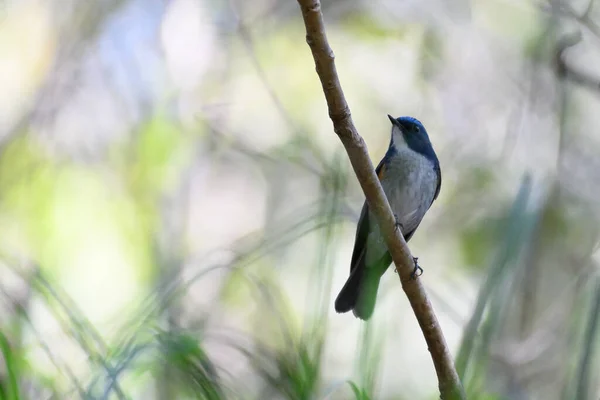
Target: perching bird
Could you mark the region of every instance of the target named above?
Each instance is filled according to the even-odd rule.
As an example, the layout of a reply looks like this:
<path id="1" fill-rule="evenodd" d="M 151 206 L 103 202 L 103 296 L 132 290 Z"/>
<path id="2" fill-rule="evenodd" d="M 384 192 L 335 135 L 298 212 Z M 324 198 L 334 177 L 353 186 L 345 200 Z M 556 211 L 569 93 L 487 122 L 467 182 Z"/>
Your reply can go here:
<path id="1" fill-rule="evenodd" d="M 411 117 L 400 117 L 396 119 L 388 115 L 392 125 L 390 144 L 388 150 L 376 169 L 377 174 L 406 242 L 410 240 L 424 216 L 439 193 L 441 185 L 441 172 L 440 165 L 425 128 L 420 121 Z M 374 309 L 379 283 L 382 276 L 392 262 L 391 256 L 376 224 L 375 219 L 365 202 L 359 219 L 351 262 L 350 276 L 341 290 L 335 302 L 335 309 L 339 314 L 352 310 L 356 317 L 365 320 L 370 318 Z M 415 274 L 419 268 L 415 260 Z"/>

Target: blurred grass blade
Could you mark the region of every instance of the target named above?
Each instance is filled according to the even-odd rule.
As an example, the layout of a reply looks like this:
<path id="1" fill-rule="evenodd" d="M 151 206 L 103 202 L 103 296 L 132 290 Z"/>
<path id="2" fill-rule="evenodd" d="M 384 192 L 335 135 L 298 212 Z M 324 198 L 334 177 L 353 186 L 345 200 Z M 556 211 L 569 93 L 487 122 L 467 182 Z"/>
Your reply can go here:
<path id="1" fill-rule="evenodd" d="M 36 288 L 37 292 L 45 298 L 49 307 L 54 313 L 56 320 L 60 322 L 63 330 L 71 336 L 79 345 L 82 350 L 88 355 L 88 359 L 92 362 L 93 367 L 96 363 L 110 377 L 114 376 L 114 369 L 105 357 L 105 354 L 108 348 L 104 340 L 94 326 L 87 318 L 72 299 L 65 293 L 61 290 L 59 286 L 47 280 L 39 271 L 32 283 L 33 287 Z M 113 390 L 118 399 L 126 399 L 126 396 L 115 379 Z M 60 309 L 67 317 L 67 322 L 62 318 L 60 314 Z M 57 306 L 53 306 L 51 301 L 57 302 Z"/>
<path id="2" fill-rule="evenodd" d="M 351 381 L 347 381 L 347 382 L 350 386 L 355 396 L 355 400 L 368 400 L 370 399 L 368 395 L 369 394 L 366 394 L 364 390 L 360 389 L 355 383 Z"/>
<path id="3" fill-rule="evenodd" d="M 576 375 L 578 378 L 575 400 L 583 400 L 592 399 L 591 394 L 588 394 L 590 384 L 589 383 L 590 371 L 593 369 L 592 360 L 598 345 L 598 337 L 600 314 L 600 276 L 596 276 L 595 290 L 592 296 L 592 303 L 590 308 L 589 319 L 585 334 L 581 356 Z"/>
<path id="4" fill-rule="evenodd" d="M 181 332 L 168 331 L 160 333 L 157 337 L 165 365 L 169 366 L 168 372 L 173 373 L 173 377 L 182 384 L 178 388 L 188 395 L 192 393 L 197 399 L 218 400 L 226 398 L 220 385 L 218 374 L 215 366 L 197 339 L 188 334 Z M 167 384 L 173 384 L 173 382 L 164 382 Z"/>
<path id="5" fill-rule="evenodd" d="M 342 168 L 342 152 L 337 152 L 334 156 L 332 162 L 326 167 L 326 172 L 321 178 L 321 192 L 318 219 L 323 221 L 324 226 L 320 233 L 317 259 L 311 273 L 310 280 L 316 287 L 313 296 L 308 297 L 308 309 L 313 309 L 316 315 L 314 320 L 309 321 L 310 327 L 306 330 L 326 332 L 329 312 L 331 307 L 330 298 L 333 274 L 333 266 L 335 262 L 335 253 L 333 243 L 339 220 L 339 213 L 347 179 Z"/>
<path id="6" fill-rule="evenodd" d="M 11 400 L 16 400 L 20 399 L 18 379 L 18 374 L 17 357 L 15 357 L 8 341 L 5 335 L 0 331 L 0 347 L 4 358 L 4 362 L 6 369 L 7 379 L 2 381 L 0 387 L 2 399 Z"/>
<path id="7" fill-rule="evenodd" d="M 495 292 L 499 282 L 502 281 L 508 264 L 511 259 L 516 256 L 522 236 L 522 227 L 526 211 L 531 189 L 531 177 L 525 176 L 506 222 L 505 231 L 502 237 L 502 244 L 499 243 L 499 251 L 489 270 L 484 283 L 481 287 L 477 297 L 475 309 L 465 329 L 456 360 L 456 367 L 460 378 L 464 382 L 468 364 L 472 357 L 475 346 L 477 333 L 490 299 Z"/>
<path id="8" fill-rule="evenodd" d="M 360 342 L 357 347 L 360 351 L 357 361 L 357 372 L 360 377 L 361 391 L 361 399 L 376 398 L 377 378 L 382 359 L 382 349 L 384 345 L 384 338 L 375 329 L 374 320 L 371 320 L 361 326 L 362 332 L 359 338 Z"/>
<path id="9" fill-rule="evenodd" d="M 103 400 L 108 400 L 114 391 L 119 379 L 120 375 L 124 373 L 134 360 L 151 346 L 148 344 L 139 344 L 141 345 L 129 346 L 121 351 L 123 355 L 120 359 L 114 366 L 114 370 L 111 374 L 107 376 L 108 380 L 105 385 L 104 392 L 101 398 Z M 97 380 L 94 380 L 89 384 L 88 395 L 91 399 L 91 392 Z M 133 347 L 130 350 L 129 347 Z"/>

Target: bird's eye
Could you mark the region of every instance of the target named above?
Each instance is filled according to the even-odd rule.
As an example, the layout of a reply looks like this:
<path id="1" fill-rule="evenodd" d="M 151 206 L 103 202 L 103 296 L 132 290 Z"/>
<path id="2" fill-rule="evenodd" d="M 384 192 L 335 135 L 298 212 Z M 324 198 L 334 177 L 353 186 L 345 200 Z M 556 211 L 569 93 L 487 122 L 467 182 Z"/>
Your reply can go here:
<path id="1" fill-rule="evenodd" d="M 415 125 L 414 128 L 413 128 L 416 133 L 419 133 L 420 131 L 420 127 L 417 125 Z"/>

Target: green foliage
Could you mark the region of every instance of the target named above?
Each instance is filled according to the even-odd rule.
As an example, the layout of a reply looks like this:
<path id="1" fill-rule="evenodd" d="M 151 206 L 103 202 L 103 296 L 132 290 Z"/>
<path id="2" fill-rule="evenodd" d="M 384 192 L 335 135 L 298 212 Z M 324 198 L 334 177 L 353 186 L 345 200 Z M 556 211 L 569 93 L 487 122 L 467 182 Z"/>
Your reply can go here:
<path id="1" fill-rule="evenodd" d="M 429 28 L 424 31 L 421 48 L 422 57 L 421 58 L 423 76 L 426 82 L 432 77 L 436 76 L 443 64 L 444 56 L 444 43 L 443 38 L 437 30 L 433 28 Z"/>
<path id="2" fill-rule="evenodd" d="M 476 9 L 483 17 L 480 23 L 483 27 L 514 41 L 518 44 L 524 45 L 527 40 L 538 35 L 543 28 L 543 18 L 539 18 L 538 11 L 535 6 L 525 6 L 519 3 L 513 3 L 507 4 L 498 0 L 494 0 L 479 3 Z"/>
<path id="3" fill-rule="evenodd" d="M 161 367 L 168 370 L 166 378 L 173 378 L 175 382 L 163 382 L 167 385 L 174 385 L 182 394 L 192 396 L 197 399 L 217 400 L 226 398 L 220 385 L 216 367 L 206 353 L 198 339 L 188 333 L 171 331 L 167 332 L 159 332 L 156 337 L 161 355 Z M 165 379 L 158 375 L 157 379 Z"/>
<path id="4" fill-rule="evenodd" d="M 372 399 L 366 391 L 365 389 L 362 389 L 352 381 L 348 381 L 356 400 L 370 400 Z"/>
<path id="5" fill-rule="evenodd" d="M 499 328 L 507 302 L 506 290 L 510 288 L 510 281 L 514 276 L 515 263 L 522 248 L 528 241 L 528 235 L 531 231 L 531 224 L 536 220 L 527 214 L 527 209 L 531 187 L 531 179 L 526 177 L 515 200 L 511 211 L 502 227 L 505 232 L 502 236 L 503 240 L 491 265 L 488 273 L 478 295 L 475 310 L 465 330 L 461 344 L 456 359 L 456 365 L 457 371 L 463 382 L 474 381 L 483 377 L 477 373 L 485 370 L 486 361 L 492 336 Z M 469 363 L 473 363 L 472 376 L 467 375 Z M 488 313 L 484 315 L 485 309 L 489 309 Z M 473 389 L 467 383 L 467 389 Z"/>
<path id="6" fill-rule="evenodd" d="M 20 393 L 18 377 L 20 376 L 20 369 L 18 364 L 20 363 L 20 357 L 18 354 L 14 354 L 13 350 L 9 344 L 8 340 L 4 334 L 0 331 L 0 348 L 4 361 L 4 365 L 7 378 L 0 381 L 0 399 L 13 400 L 17 400 L 21 398 Z"/>
<path id="7" fill-rule="evenodd" d="M 48 230 L 56 228 L 48 221 L 48 217 L 51 213 L 56 194 L 54 184 L 60 176 L 60 170 L 43 152 L 39 145 L 27 136 L 22 136 L 9 143 L 0 158 L 0 210 L 7 220 L 3 224 L 5 229 L 1 233 L 6 246 L 29 246 L 28 251 L 32 248 L 37 250 L 46 237 Z"/>
<path id="8" fill-rule="evenodd" d="M 248 303 L 251 298 L 251 293 L 248 284 L 248 280 L 244 271 L 238 268 L 234 268 L 229 274 L 220 292 L 222 301 L 224 305 L 228 305 L 232 307 L 238 307 Z"/>
<path id="9" fill-rule="evenodd" d="M 407 29 L 404 24 L 383 24 L 381 20 L 368 13 L 352 13 L 346 16 L 342 21 L 342 27 L 363 40 L 368 40 L 379 44 L 382 39 L 388 39 L 401 37 L 406 33 Z"/>
<path id="10" fill-rule="evenodd" d="M 373 399 L 378 398 L 377 393 L 377 381 L 381 366 L 382 358 L 384 354 L 383 337 L 375 328 L 372 321 L 362 327 L 362 333 L 356 346 L 360 351 L 357 361 L 357 373 L 361 380 L 360 396 L 364 399 Z"/>
<path id="11" fill-rule="evenodd" d="M 281 352 L 275 352 L 274 357 L 274 373 L 265 369 L 263 364 L 257 360 L 254 361 L 254 365 L 265 380 L 276 390 L 287 399 L 300 400 L 305 400 L 312 399 L 318 391 L 320 365 L 319 360 L 320 356 L 319 352 L 321 347 L 320 343 L 312 343 L 310 344 L 302 342 Z M 316 344 L 316 350 L 312 345 Z"/>
<path id="12" fill-rule="evenodd" d="M 467 227 L 460 232 L 460 242 L 462 254 L 465 262 L 463 266 L 475 270 L 480 269 L 484 266 L 491 251 L 494 247 L 496 243 L 495 241 L 498 237 L 497 232 L 498 230 L 497 225 L 498 221 L 492 221 L 490 217 L 490 220 L 482 221 L 472 226 Z"/>
<path id="13" fill-rule="evenodd" d="M 312 58 L 302 42 L 304 31 L 295 4 L 275 2 L 265 15 L 252 3 L 247 16 L 232 3 L 217 5 L 218 23 L 200 23 L 219 30 L 217 51 L 206 56 L 216 74 L 165 103 L 172 116 L 155 104 L 145 105 L 139 119 L 108 144 L 108 153 L 89 160 L 47 145 L 55 117 L 62 118 L 61 90 L 51 72 L 32 109 L 27 134 L 2 133 L 0 140 L 0 229 L 1 259 L 0 399 L 224 399 L 400 399 L 421 384 L 431 388 L 425 398 L 436 398 L 434 381 L 413 382 L 393 393 L 384 386 L 383 362 L 406 356 L 391 353 L 385 340 L 400 314 L 391 313 L 379 326 L 332 314 L 334 272 L 349 260 L 354 226 L 362 197 L 346 156 L 331 130 Z M 547 331 L 558 338 L 545 352 L 559 355 L 562 364 L 542 379 L 547 360 L 540 355 L 542 366 L 533 365 L 534 374 L 515 377 L 516 392 L 537 395 L 528 385 L 549 385 L 564 379 L 563 399 L 591 398 L 598 373 L 598 312 L 600 293 L 593 280 L 599 234 L 596 197 L 586 201 L 568 188 L 593 184 L 590 178 L 577 182 L 578 174 L 597 169 L 583 164 L 578 153 L 558 162 L 557 191 L 541 197 L 527 179 L 514 199 L 504 193 L 525 165 L 488 156 L 476 147 L 499 143 L 486 129 L 496 132 L 510 106 L 513 102 L 534 116 L 519 115 L 508 127 L 553 126 L 544 119 L 554 88 L 565 84 L 541 73 L 552 66 L 556 17 L 533 6 L 496 1 L 469 3 L 469 22 L 449 20 L 438 8 L 434 14 L 413 9 L 400 16 L 353 2 L 328 2 L 326 20 L 348 102 L 372 151 L 372 139 L 387 145 L 388 136 L 371 129 L 371 117 L 411 109 L 443 126 L 465 117 L 464 125 L 479 131 L 450 133 L 440 151 L 445 177 L 442 194 L 420 229 L 430 233 L 409 244 L 420 252 L 434 244 L 464 257 L 449 274 L 425 274 L 421 282 L 433 293 L 461 273 L 452 303 L 463 301 L 457 314 L 468 320 L 455 361 L 471 400 L 509 400 L 512 388 L 500 388 L 492 363 L 512 350 L 507 341 L 534 351 L 539 343 L 530 331 Z M 218 211 L 218 222 L 243 231 L 222 249 L 187 249 L 192 223 L 208 223 L 190 215 L 198 170 L 214 172 L 211 164 L 236 171 L 257 170 L 264 193 L 265 224 L 250 227 L 229 217 L 229 208 L 193 210 L 207 219 Z M 499 64 L 492 80 L 511 86 L 491 92 L 490 104 L 478 104 L 481 78 L 490 69 L 477 69 L 477 57 Z M 564 142 L 577 147 L 587 115 L 577 112 L 587 99 L 564 105 L 565 113 L 577 115 L 555 125 L 578 133 Z M 551 128 L 540 136 L 524 135 L 527 152 L 555 146 Z M 119 309 L 93 321 L 88 309 L 121 296 Z M 357 78 L 363 71 L 349 64 L 366 53 L 374 59 L 364 76 L 383 75 L 362 85 Z M 330 354 L 341 334 L 350 335 L 360 325 L 357 343 L 347 347 L 348 354 Z M 59 50 L 57 66 L 71 53 L 84 55 L 96 63 L 93 51 L 76 44 Z M 86 39 L 102 32 L 98 6 L 81 21 L 93 21 L 94 35 L 82 24 Z M 196 106 L 198 126 L 191 129 L 176 118 Z M 296 261 L 289 256 L 301 239 L 311 243 Z M 478 73 L 461 84 L 453 80 L 455 70 Z M 330 362 L 341 358 L 355 370 L 350 373 L 336 369 Z M 281 8 L 295 9 L 291 20 L 271 17 Z M 521 312 L 528 328 L 517 330 L 511 315 Z M 450 339 L 456 337 L 456 327 L 439 314 Z M 72 82 L 87 90 L 87 73 L 78 74 Z M 464 287 L 480 286 L 474 305 Z M 75 292 L 93 300 L 85 304 L 67 294 Z M 246 207 L 249 195 L 240 190 L 237 201 Z M 518 375 L 525 369 L 516 363 L 505 368 Z M 546 312 L 556 324 L 545 324 L 537 316 Z M 565 318 L 549 299 L 568 307 Z M 519 73 L 517 63 L 525 61 L 529 73 Z M 571 299 L 560 291 L 570 286 L 575 294 Z M 433 216 L 450 222 L 438 229 Z M 202 196 L 216 196 L 208 186 Z M 103 11 L 118 11 L 114 3 Z"/>
<path id="14" fill-rule="evenodd" d="M 142 196 L 156 196 L 169 189 L 173 189 L 174 185 L 178 184 L 182 168 L 188 165 L 193 155 L 191 136 L 185 134 L 174 122 L 163 117 L 157 116 L 149 121 L 139 129 L 139 138 L 134 142 L 133 155 L 133 165 L 128 166 L 131 172 L 132 186 L 138 190 L 138 194 Z"/>

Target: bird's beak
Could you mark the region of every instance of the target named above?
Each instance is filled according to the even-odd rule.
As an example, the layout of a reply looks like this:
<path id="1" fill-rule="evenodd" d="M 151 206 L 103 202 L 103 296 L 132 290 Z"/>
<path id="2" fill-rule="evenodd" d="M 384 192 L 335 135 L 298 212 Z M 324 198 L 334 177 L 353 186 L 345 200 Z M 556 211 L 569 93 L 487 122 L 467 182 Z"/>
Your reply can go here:
<path id="1" fill-rule="evenodd" d="M 399 121 L 392 117 L 392 116 L 388 114 L 388 117 L 392 124 L 392 125 L 396 126 L 402 130 L 403 132 L 404 130 L 404 128 Z"/>

